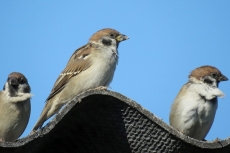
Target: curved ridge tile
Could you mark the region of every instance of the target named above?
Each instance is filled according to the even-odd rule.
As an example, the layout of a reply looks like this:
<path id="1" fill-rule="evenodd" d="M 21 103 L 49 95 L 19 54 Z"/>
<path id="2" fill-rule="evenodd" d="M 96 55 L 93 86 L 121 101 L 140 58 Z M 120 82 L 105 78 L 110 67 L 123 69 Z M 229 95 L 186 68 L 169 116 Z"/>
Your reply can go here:
<path id="1" fill-rule="evenodd" d="M 129 152 L 135 153 L 142 152 L 156 152 L 169 153 L 173 152 L 188 153 L 192 152 L 201 153 L 225 153 L 230 152 L 230 138 L 214 142 L 205 142 L 196 140 L 182 134 L 142 107 L 134 101 L 116 92 L 105 90 L 90 90 L 79 95 L 63 107 L 63 108 L 45 127 L 31 135 L 11 143 L 9 142 L 0 143 L 0 153 L 35 153 L 53 151 L 57 153 L 66 152 L 79 152 L 83 153 L 87 152 L 104 153 L 116 153 L 120 152 L 124 153 Z"/>

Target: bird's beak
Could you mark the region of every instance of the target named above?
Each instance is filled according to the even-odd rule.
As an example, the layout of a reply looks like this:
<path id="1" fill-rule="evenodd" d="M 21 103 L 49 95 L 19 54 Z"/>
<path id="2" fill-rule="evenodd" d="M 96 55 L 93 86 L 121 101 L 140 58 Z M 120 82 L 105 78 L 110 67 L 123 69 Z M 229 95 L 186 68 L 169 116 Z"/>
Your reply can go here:
<path id="1" fill-rule="evenodd" d="M 119 42 L 129 39 L 130 38 L 125 35 L 121 34 L 117 37 L 116 36 L 116 40 Z"/>
<path id="2" fill-rule="evenodd" d="M 228 79 L 226 76 L 222 75 L 219 79 L 219 81 L 227 81 Z"/>
<path id="3" fill-rule="evenodd" d="M 13 86 L 18 86 L 19 83 L 18 82 L 16 78 L 10 78 L 9 80 L 9 84 Z"/>

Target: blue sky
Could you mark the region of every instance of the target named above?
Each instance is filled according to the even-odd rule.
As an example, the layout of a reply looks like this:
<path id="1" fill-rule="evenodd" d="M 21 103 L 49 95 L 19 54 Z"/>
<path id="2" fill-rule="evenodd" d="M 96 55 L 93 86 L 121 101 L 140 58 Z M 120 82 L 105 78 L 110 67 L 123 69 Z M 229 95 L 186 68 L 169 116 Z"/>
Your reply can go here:
<path id="1" fill-rule="evenodd" d="M 187 82 L 189 73 L 195 68 L 204 65 L 210 65 L 215 66 L 225 75 L 230 78 L 229 62 L 230 46 L 229 39 L 230 41 L 230 1 L 210 1 L 206 0 L 200 1 L 196 0 L 192 1 L 155 1 L 151 0 L 139 1 L 108 1 L 104 0 L 98 1 L 63 1 L 59 0 L 41 1 L 0 1 L 0 33 L 1 67 L 0 83 L 3 87 L 9 73 L 16 71 L 23 73 L 28 79 L 34 95 L 32 99 L 32 110 L 29 123 L 22 137 L 27 136 L 37 120 L 45 104 L 45 100 L 49 94 L 59 74 L 64 68 L 68 60 L 74 51 L 86 43 L 92 34 L 101 29 L 106 28 L 113 28 L 130 37 L 130 39 L 119 44 L 119 61 L 113 81 L 110 85 L 111 90 L 118 92 L 132 99 L 169 124 L 169 115 L 171 104 L 182 86 Z M 230 121 L 227 116 L 230 116 L 230 81 L 220 83 L 220 88 L 225 94 L 225 98 L 219 99 L 219 104 L 214 123 L 206 139 L 211 140 L 218 138 L 225 139 L 229 137 Z"/>

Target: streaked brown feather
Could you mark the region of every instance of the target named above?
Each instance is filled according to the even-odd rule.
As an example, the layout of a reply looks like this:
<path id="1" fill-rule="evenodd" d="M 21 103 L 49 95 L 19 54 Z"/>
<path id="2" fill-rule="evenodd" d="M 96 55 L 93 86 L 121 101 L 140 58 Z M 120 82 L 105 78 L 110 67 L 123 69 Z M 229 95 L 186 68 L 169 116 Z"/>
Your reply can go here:
<path id="1" fill-rule="evenodd" d="M 87 44 L 81 47 L 76 50 L 75 51 L 70 58 L 67 64 L 67 66 L 69 62 L 73 61 L 78 57 L 80 57 L 85 50 L 87 50 L 89 46 L 89 44 Z M 79 55 L 80 55 L 80 56 L 79 56 Z"/>
<path id="2" fill-rule="evenodd" d="M 89 48 L 90 46 L 89 42 L 88 44 L 81 47 L 74 52 L 68 62 L 65 68 L 59 76 L 55 83 L 53 88 L 50 94 L 46 100 L 47 101 L 49 100 L 57 94 L 63 90 L 66 84 L 70 79 L 76 75 L 77 75 L 83 71 L 87 69 L 91 66 L 91 63 L 89 59 L 85 60 L 82 58 L 79 59 L 79 57 L 83 56 L 84 54 L 88 54 L 90 53 L 92 48 Z M 73 74 L 63 75 L 61 74 L 65 74 L 67 73 L 71 73 Z M 74 72 L 79 72 L 75 74 L 74 73 Z"/>

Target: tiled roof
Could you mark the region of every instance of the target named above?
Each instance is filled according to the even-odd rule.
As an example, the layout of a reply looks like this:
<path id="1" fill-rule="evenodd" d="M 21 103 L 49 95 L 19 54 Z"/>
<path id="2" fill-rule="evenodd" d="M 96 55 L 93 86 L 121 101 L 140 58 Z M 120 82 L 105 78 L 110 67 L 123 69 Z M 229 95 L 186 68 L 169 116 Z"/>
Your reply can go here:
<path id="1" fill-rule="evenodd" d="M 141 152 L 146 153 L 169 153 L 173 152 L 184 153 L 225 153 L 230 152 L 230 139 L 222 140 L 214 142 L 205 142 L 196 140 L 182 134 L 142 107 L 136 102 L 118 93 L 106 90 L 90 90 L 78 96 L 70 102 L 42 129 L 29 136 L 12 143 L 7 142 L 3 143 L 0 143 L 0 153 L 40 153 L 44 152 L 67 153 L 71 152 L 84 153 L 137 153 Z"/>

